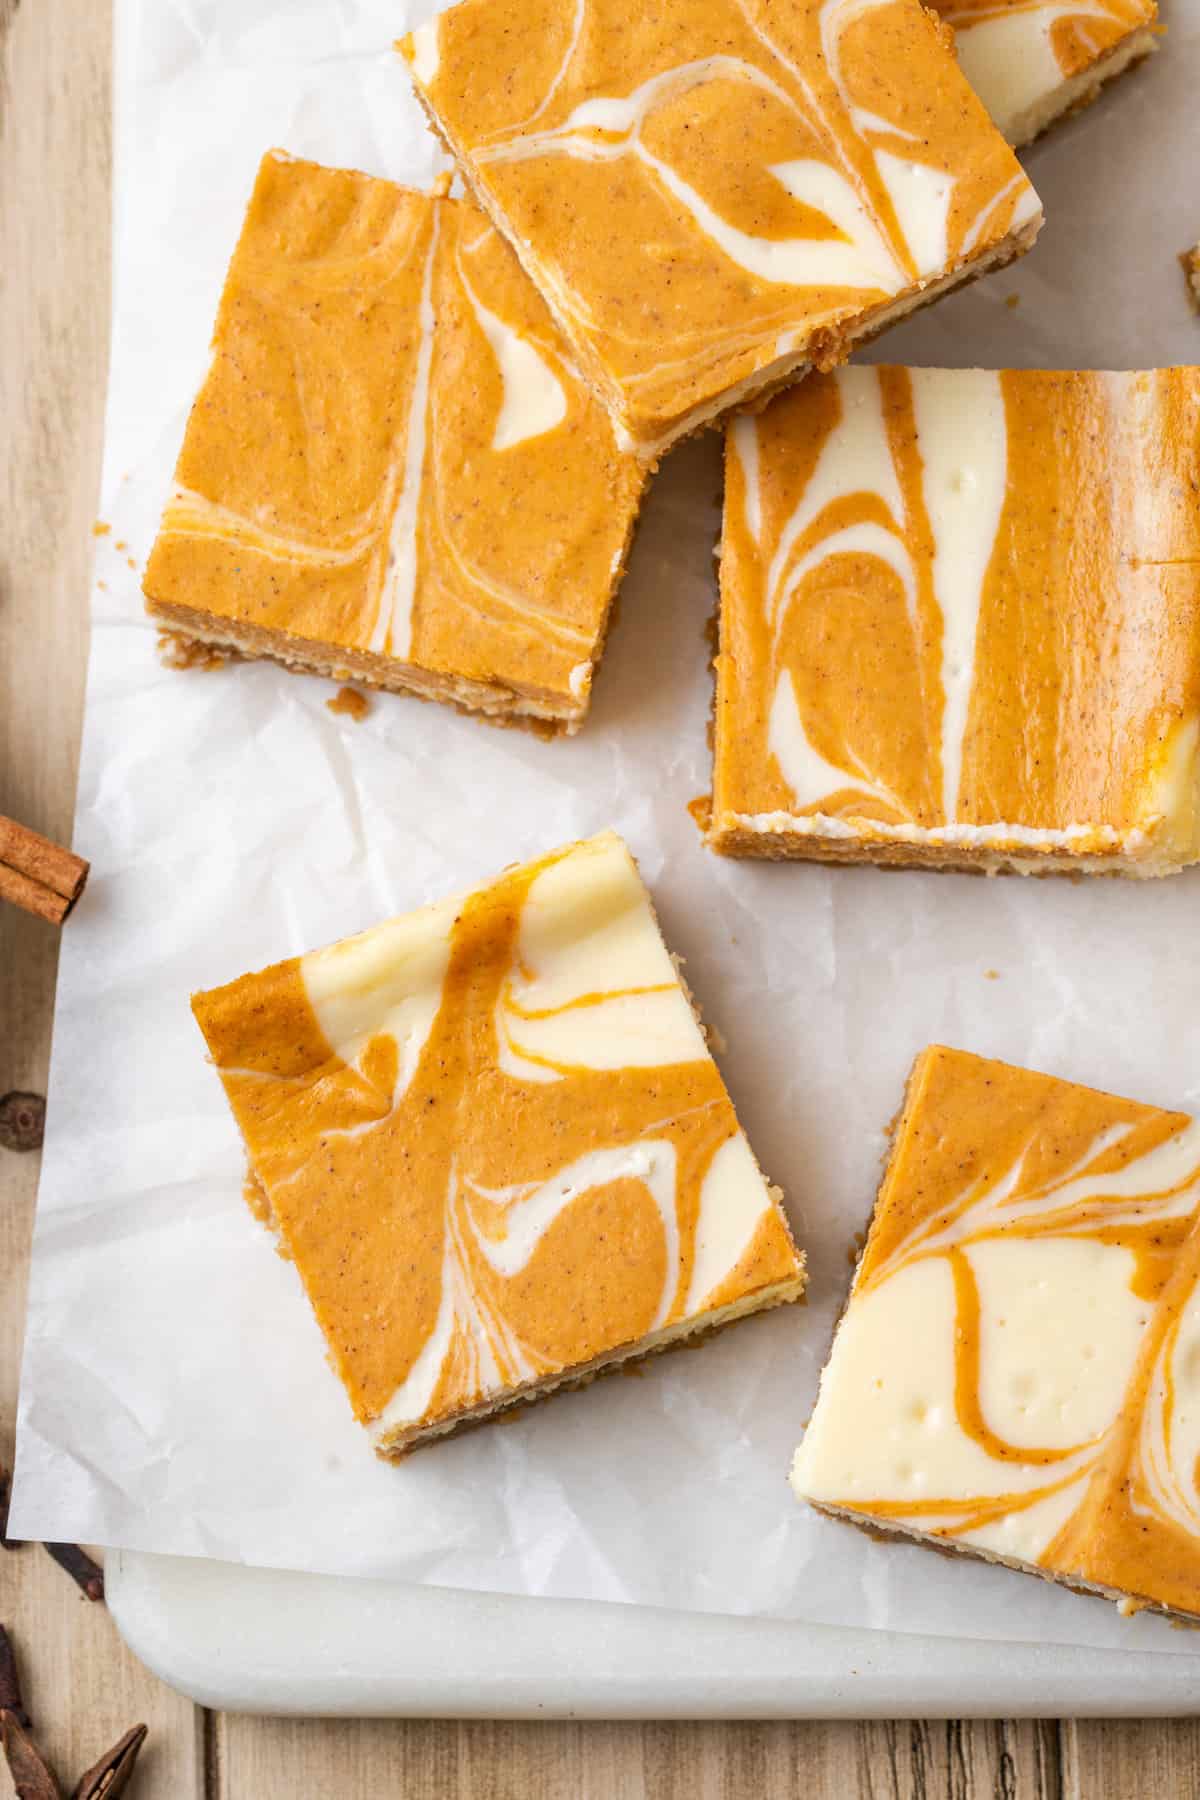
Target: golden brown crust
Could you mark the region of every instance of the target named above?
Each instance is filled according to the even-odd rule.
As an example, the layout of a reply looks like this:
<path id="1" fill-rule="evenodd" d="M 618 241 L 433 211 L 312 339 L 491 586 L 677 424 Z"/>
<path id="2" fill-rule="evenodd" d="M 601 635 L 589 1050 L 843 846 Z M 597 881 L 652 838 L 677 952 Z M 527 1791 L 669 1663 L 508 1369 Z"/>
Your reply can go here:
<path id="1" fill-rule="evenodd" d="M 1087 71 L 1087 85 L 1080 91 L 1070 92 L 1056 107 L 1012 139 L 1015 149 L 1023 149 L 1050 130 L 1089 108 L 1098 100 L 1102 92 L 1118 75 L 1138 69 L 1157 48 L 1157 35 L 1161 28 L 1138 26 L 1124 36 Z"/>
<path id="2" fill-rule="evenodd" d="M 520 696 L 438 675 L 366 653 L 292 637 L 282 632 L 260 633 L 250 626 L 147 597 L 146 612 L 170 627 L 170 635 L 188 649 L 172 652 L 171 667 L 217 667 L 225 661 L 270 660 L 291 671 L 341 682 L 350 679 L 374 689 L 452 705 L 460 713 L 503 727 L 519 726 L 545 738 L 573 734 L 583 714 L 539 716 L 523 711 Z M 211 664 L 204 657 L 205 648 L 215 652 Z"/>
<path id="3" fill-rule="evenodd" d="M 158 598 L 145 590 L 145 611 L 168 627 L 159 634 L 160 651 L 170 667 L 214 669 L 231 660 L 270 660 L 294 672 L 312 674 L 341 682 L 350 677 L 376 689 L 449 704 L 459 712 L 501 727 L 521 727 L 544 739 L 574 735 L 586 715 L 587 703 L 566 712 L 557 697 L 478 683 L 395 662 L 393 658 L 294 636 L 278 630 L 264 631 L 247 622 L 200 611 Z M 630 518 L 624 544 L 613 575 L 608 605 L 592 654 L 593 684 L 616 614 L 617 599 L 641 516 L 640 507 Z"/>
<path id="4" fill-rule="evenodd" d="M 915 846 L 911 844 L 823 837 L 799 832 L 758 832 L 746 826 L 719 822 L 706 839 L 714 852 L 733 859 L 809 861 L 837 865 L 872 865 L 884 870 L 918 870 L 988 876 L 1011 874 L 1073 877 L 1138 873 L 1131 859 L 1129 869 L 1089 867 L 1089 858 L 1063 851 L 1041 853 L 1025 850 L 967 849 L 957 846 Z"/>
<path id="5" fill-rule="evenodd" d="M 965 1557 L 992 1563 L 1022 1574 L 1031 1574 L 1084 1598 L 1103 1597 L 1119 1604 L 1133 1602 L 1129 1610 L 1153 1612 L 1188 1630 L 1200 1629 L 1200 1615 L 1173 1608 L 1140 1594 L 1130 1594 L 1098 1584 L 1090 1585 L 1074 1580 L 1051 1569 L 1010 1558 L 966 1544 L 931 1537 L 874 1519 L 867 1518 L 818 1501 L 810 1501 L 811 1505 L 824 1516 L 858 1530 L 876 1542 L 892 1545 L 905 1542 L 950 1559 Z"/>
<path id="6" fill-rule="evenodd" d="M 588 1369 L 571 1371 L 545 1384 L 502 1397 L 493 1404 L 461 1415 L 445 1424 L 411 1433 L 396 1443 L 377 1445 L 376 1453 L 384 1461 L 400 1461 L 427 1442 L 461 1434 L 487 1424 L 508 1422 L 544 1401 L 586 1387 L 604 1376 L 638 1373 L 648 1361 L 667 1352 L 700 1348 L 712 1337 L 732 1325 L 763 1314 L 783 1304 L 801 1303 L 805 1292 L 804 1256 L 797 1250 L 802 1272 L 795 1283 L 752 1304 L 675 1336 L 615 1360 L 605 1360 Z"/>

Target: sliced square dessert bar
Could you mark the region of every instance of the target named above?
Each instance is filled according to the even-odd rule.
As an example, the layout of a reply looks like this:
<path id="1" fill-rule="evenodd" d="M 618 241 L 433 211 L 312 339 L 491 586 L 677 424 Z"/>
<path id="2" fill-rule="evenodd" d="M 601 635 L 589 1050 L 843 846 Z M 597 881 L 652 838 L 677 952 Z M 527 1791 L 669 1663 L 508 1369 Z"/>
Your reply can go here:
<path id="1" fill-rule="evenodd" d="M 1000 1562 L 1122 1601 L 1197 1616 L 1200 1602 L 1200 1121 L 954 1050 L 934 1046 L 915 1065 L 865 1247 L 791 1476 L 797 1496 L 854 1523 Z"/>
<path id="2" fill-rule="evenodd" d="M 1000 130 L 1015 148 L 1026 144 L 1057 119 L 1093 100 L 1103 85 L 1157 48 L 1155 0 L 1044 0 L 930 0 L 936 12 L 953 28 L 960 66 Z"/>
<path id="3" fill-rule="evenodd" d="M 736 419 L 727 436 L 711 844 L 726 854 L 1030 872 L 1073 870 L 1162 876 L 1200 856 L 1200 370 L 1182 368 L 1118 374 L 854 367 L 808 380 L 757 416 Z"/>
<path id="4" fill-rule="evenodd" d="M 163 624 L 188 637 L 303 669 L 442 699 L 496 718 L 521 718 L 571 733 L 582 720 L 640 501 L 644 475 L 616 445 L 606 413 L 576 376 L 557 328 L 507 245 L 475 206 L 273 153 L 265 157 L 224 290 L 207 378 L 191 413 L 171 495 L 145 576 L 148 611 Z"/>
<path id="5" fill-rule="evenodd" d="M 401 44 L 421 99 L 477 198 L 510 239 L 573 346 L 581 372 L 611 411 L 626 444 L 651 463 L 674 441 L 729 408 L 814 367 L 840 362 L 853 344 L 938 293 L 1027 249 L 1040 225 L 1041 207 L 1021 169 L 958 68 L 946 33 L 917 0 L 800 0 L 784 7 L 761 0 L 663 0 L 649 8 L 602 0 L 547 7 L 538 0 L 463 0 Z"/>
<path id="6" fill-rule="evenodd" d="M 245 1142 L 260 1197 L 300 1275 L 354 1410 L 382 1455 L 398 1455 L 418 1442 L 801 1294 L 804 1268 L 776 1196 L 758 1170 L 626 847 L 610 832 L 509 871 L 478 889 L 196 997 L 193 1004 Z"/>

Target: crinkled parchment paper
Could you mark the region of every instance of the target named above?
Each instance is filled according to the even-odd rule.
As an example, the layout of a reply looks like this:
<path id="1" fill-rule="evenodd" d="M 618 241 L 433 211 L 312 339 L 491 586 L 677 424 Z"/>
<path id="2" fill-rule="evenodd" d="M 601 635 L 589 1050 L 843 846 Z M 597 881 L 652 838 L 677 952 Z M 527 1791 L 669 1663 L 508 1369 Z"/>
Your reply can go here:
<path id="1" fill-rule="evenodd" d="M 1159 884 L 1037 882 L 724 863 L 704 851 L 685 804 L 709 787 L 707 651 L 719 487 L 718 439 L 690 442 L 669 459 L 651 494 L 589 722 L 578 740 L 547 744 L 402 698 L 378 697 L 364 724 L 327 712 L 332 685 L 252 664 L 180 674 L 161 667 L 129 559 L 144 562 L 205 351 L 220 285 L 259 155 L 267 145 L 420 182 L 435 156 L 390 41 L 427 9 L 387 0 L 122 0 L 119 23 L 117 305 L 94 624 L 76 839 L 94 874 L 63 939 L 46 1153 L 34 1250 L 13 1527 L 18 1534 L 475 1588 L 981 1635 L 1190 1650 L 1192 1639 L 1010 1573 L 878 1544 L 796 1505 L 784 1481 L 876 1183 L 883 1134 L 914 1052 L 938 1038 L 1175 1107 L 1200 1109 L 1200 872 Z M 188 1009 L 188 992 L 336 938 L 609 823 L 629 837 L 701 1003 L 729 1041 L 722 1063 L 761 1163 L 782 1186 L 811 1262 L 810 1303 L 740 1325 L 707 1346 L 385 1467 L 352 1419 L 295 1276 L 243 1205 L 240 1143 Z M 1163 52 L 1027 157 L 1048 217 L 1035 253 L 890 334 L 875 354 L 925 363 L 1117 367 L 1200 360 L 1200 324 L 1188 309 L 1175 253 L 1200 231 L 1200 0 L 1174 0 Z"/>

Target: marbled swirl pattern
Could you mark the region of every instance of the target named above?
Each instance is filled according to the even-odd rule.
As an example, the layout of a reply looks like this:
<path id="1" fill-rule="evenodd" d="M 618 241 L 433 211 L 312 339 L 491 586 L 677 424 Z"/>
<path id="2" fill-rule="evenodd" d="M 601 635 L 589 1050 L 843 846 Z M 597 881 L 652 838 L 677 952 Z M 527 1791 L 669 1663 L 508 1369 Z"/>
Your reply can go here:
<path id="1" fill-rule="evenodd" d="M 1093 72 L 1132 34 L 1145 35 L 1158 17 L 1154 0 L 932 0 L 935 9 L 953 29 L 961 67 L 997 125 L 1013 143 L 1024 143 L 1063 106 L 1080 97 L 1073 85 Z M 1151 37 L 1141 53 L 1154 45 Z"/>
<path id="2" fill-rule="evenodd" d="M 640 499 L 642 474 L 616 447 L 605 413 L 572 370 L 559 331 L 504 241 L 474 206 L 272 154 L 265 158 L 223 298 L 209 374 L 193 411 L 145 587 L 152 600 L 187 607 L 280 637 L 282 648 L 311 641 L 497 689 L 508 687 L 572 714 L 584 708 L 613 588 Z"/>
<path id="3" fill-rule="evenodd" d="M 1200 371 L 1181 369 L 1127 374 L 856 368 L 810 379 L 756 417 L 740 417 L 728 429 L 714 799 L 714 834 L 745 821 L 866 840 L 1135 850 L 1194 824 L 1200 710 Z"/>
<path id="4" fill-rule="evenodd" d="M 1200 1612 L 1200 1121 L 937 1047 L 918 1062 L 863 1257 L 792 1475 L 797 1492 L 817 1503 L 1187 1612 Z"/>
<path id="5" fill-rule="evenodd" d="M 295 1261 L 357 1414 L 384 1448 L 525 1388 L 722 1312 L 799 1295 L 802 1267 L 779 1209 L 754 1163 L 624 845 L 610 833 L 511 872 L 470 894 L 196 998 L 196 1010 L 284 1245 Z"/>
<path id="6" fill-rule="evenodd" d="M 947 46 L 916 0 L 802 0 L 786 9 L 757 0 L 665 0 L 651 8 L 630 8 L 621 0 L 464 0 L 402 43 L 420 93 L 481 200 L 509 235 L 574 345 L 581 365 L 635 447 L 651 456 L 730 390 L 758 385 L 802 352 L 836 361 L 842 336 L 857 321 L 1034 225 L 1041 209 L 1024 175 L 959 73 Z"/>

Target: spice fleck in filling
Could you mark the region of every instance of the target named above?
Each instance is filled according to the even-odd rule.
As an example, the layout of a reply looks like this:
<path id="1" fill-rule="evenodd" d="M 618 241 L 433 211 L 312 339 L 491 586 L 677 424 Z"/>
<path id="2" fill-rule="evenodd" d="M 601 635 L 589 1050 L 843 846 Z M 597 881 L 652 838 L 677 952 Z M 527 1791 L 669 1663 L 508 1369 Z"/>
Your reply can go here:
<path id="1" fill-rule="evenodd" d="M 1200 855 L 1200 369 L 1120 373 L 854 368 L 811 378 L 756 417 L 737 418 L 727 436 L 711 844 L 727 854 L 1017 870 L 1171 874 Z"/>
<path id="2" fill-rule="evenodd" d="M 1200 1613 L 1200 1121 L 943 1047 L 933 1047 L 916 1064 L 866 1246 L 791 1476 L 797 1495 L 840 1517 L 1008 1563 L 1119 1599 L 1193 1615 Z"/>
<path id="3" fill-rule="evenodd" d="M 247 1146 L 257 1198 L 296 1265 L 355 1411 L 384 1456 L 617 1363 L 802 1294 L 804 1269 L 776 1197 L 757 1168 L 624 843 L 611 832 L 508 872 L 477 890 L 194 998 L 193 1005 Z"/>
<path id="4" fill-rule="evenodd" d="M 675 440 L 733 405 L 804 371 L 844 359 L 852 342 L 968 275 L 1016 256 L 1032 242 L 1041 220 L 1041 204 L 958 67 L 945 32 L 916 0 L 798 0 L 661 0 L 652 7 L 630 7 L 625 0 L 583 0 L 550 8 L 525 0 L 463 0 L 401 43 L 419 95 L 479 201 L 510 240 L 572 343 L 580 371 L 611 411 L 625 445 L 651 463 Z"/>

